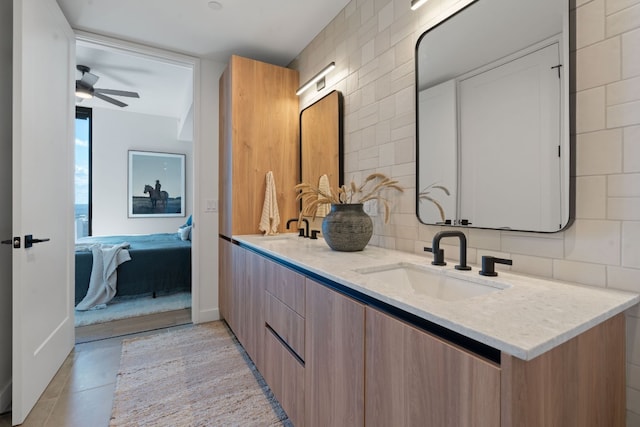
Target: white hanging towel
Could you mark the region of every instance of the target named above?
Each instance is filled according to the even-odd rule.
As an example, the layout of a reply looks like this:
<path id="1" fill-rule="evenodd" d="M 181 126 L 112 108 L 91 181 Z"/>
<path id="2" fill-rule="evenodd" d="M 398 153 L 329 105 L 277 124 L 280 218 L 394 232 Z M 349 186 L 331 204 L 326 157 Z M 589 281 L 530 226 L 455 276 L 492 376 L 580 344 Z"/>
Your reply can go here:
<path id="1" fill-rule="evenodd" d="M 266 235 L 273 235 L 278 234 L 278 226 L 280 222 L 280 218 L 278 209 L 275 182 L 272 171 L 266 173 L 266 181 L 265 198 L 260 222 L 259 226 L 259 230 L 263 231 Z"/>
<path id="2" fill-rule="evenodd" d="M 323 193 L 327 195 L 331 193 L 330 187 L 329 180 L 326 174 L 323 174 L 319 179 L 318 189 Z M 316 216 L 321 217 L 325 217 L 330 211 L 330 204 L 319 204 L 316 211 Z"/>

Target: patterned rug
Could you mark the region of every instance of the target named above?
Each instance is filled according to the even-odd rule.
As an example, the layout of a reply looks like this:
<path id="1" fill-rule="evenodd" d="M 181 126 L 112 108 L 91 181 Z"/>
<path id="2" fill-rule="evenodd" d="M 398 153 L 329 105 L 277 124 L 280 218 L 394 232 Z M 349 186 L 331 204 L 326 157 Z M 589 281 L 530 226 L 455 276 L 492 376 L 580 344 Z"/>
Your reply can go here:
<path id="1" fill-rule="evenodd" d="M 110 426 L 271 426 L 290 425 L 288 419 L 255 367 L 224 322 L 218 321 L 192 327 L 124 341 L 120 369 L 118 373 Z"/>
<path id="2" fill-rule="evenodd" d="M 103 308 L 97 308 L 84 311 L 75 311 L 75 327 L 84 326 L 116 320 L 169 311 L 178 310 L 191 307 L 192 297 L 191 292 L 182 292 L 173 294 L 158 296 L 156 299 L 151 296 L 135 297 L 137 298 L 127 297 L 116 297 Z"/>

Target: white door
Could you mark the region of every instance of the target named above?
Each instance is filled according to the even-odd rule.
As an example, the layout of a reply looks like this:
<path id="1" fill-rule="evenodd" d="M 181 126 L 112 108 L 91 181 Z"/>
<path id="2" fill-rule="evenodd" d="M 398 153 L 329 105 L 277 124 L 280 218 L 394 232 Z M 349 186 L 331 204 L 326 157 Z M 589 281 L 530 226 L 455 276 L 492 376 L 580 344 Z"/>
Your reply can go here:
<path id="1" fill-rule="evenodd" d="M 12 188 L 13 238 L 21 238 L 20 247 L 12 250 L 13 287 L 12 392 L 12 421 L 14 425 L 22 423 L 74 345 L 73 292 L 74 273 L 73 252 L 73 183 L 74 87 L 75 39 L 71 29 L 55 0 L 13 0 L 13 183 Z M 51 239 L 26 249 L 25 238 L 28 234 L 37 239 Z"/>

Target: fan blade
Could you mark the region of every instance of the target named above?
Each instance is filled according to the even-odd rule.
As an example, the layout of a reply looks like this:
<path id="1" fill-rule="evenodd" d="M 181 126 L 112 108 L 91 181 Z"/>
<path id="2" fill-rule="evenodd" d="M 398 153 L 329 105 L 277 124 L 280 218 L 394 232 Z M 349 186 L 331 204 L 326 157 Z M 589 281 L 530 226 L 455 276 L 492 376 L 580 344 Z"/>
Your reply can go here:
<path id="1" fill-rule="evenodd" d="M 122 96 L 128 97 L 139 98 L 139 94 L 136 92 L 124 91 L 120 90 L 104 89 L 94 88 L 94 91 L 99 93 L 111 95 Z"/>
<path id="2" fill-rule="evenodd" d="M 120 107 L 125 107 L 129 104 L 126 104 L 120 101 L 102 94 L 97 92 L 94 92 L 94 96 L 107 102 L 111 103 Z"/>
<path id="3" fill-rule="evenodd" d="M 99 77 L 96 75 L 89 72 L 84 72 L 81 78 L 81 83 L 87 86 L 92 87 L 98 81 Z"/>

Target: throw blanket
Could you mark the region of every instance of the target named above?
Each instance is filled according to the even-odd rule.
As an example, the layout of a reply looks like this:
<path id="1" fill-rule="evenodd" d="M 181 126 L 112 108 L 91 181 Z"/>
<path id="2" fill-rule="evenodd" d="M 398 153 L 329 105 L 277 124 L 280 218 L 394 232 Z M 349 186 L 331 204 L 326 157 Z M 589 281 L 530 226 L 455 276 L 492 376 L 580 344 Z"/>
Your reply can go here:
<path id="1" fill-rule="evenodd" d="M 116 295 L 117 269 L 118 265 L 131 259 L 128 251 L 129 243 L 125 242 L 117 245 L 109 245 L 95 244 L 90 247 L 93 255 L 93 263 L 89 285 L 87 293 L 83 300 L 76 305 L 76 310 L 85 311 L 102 304 L 103 305 L 110 301 Z"/>

